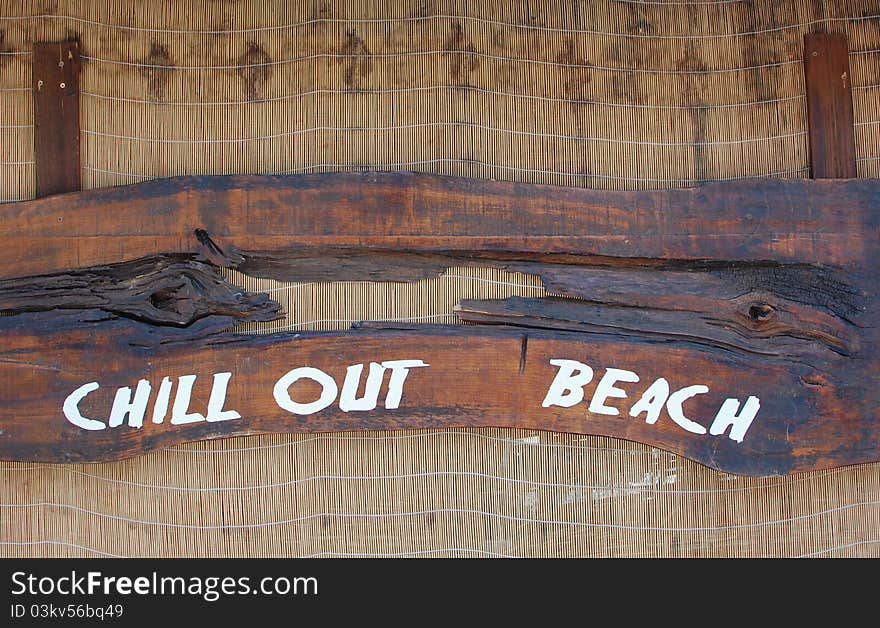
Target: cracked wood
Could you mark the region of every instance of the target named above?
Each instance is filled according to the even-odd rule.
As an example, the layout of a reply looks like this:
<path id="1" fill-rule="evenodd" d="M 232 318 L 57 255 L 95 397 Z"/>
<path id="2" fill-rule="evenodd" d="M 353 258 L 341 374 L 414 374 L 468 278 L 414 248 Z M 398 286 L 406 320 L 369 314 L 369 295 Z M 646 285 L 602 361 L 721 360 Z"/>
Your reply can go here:
<path id="1" fill-rule="evenodd" d="M 72 461 L 117 459 L 181 441 L 249 433 L 452 426 L 509 426 L 617 436 L 652 444 L 725 471 L 765 476 L 879 460 L 877 280 L 877 181 L 754 181 L 657 192 L 609 192 L 398 174 L 185 178 L 66 195 L 8 205 L 0 264 L 0 324 L 5 342 L 0 353 L 0 458 L 20 460 Z M 217 267 L 233 267 L 255 276 L 301 281 L 368 279 L 413 281 L 461 264 L 500 267 L 539 275 L 552 296 L 542 299 L 464 300 L 456 310 L 465 327 L 367 323 L 350 332 L 243 336 L 229 332 L 233 323 L 269 321 L 281 315 L 277 302 L 226 283 Z"/>

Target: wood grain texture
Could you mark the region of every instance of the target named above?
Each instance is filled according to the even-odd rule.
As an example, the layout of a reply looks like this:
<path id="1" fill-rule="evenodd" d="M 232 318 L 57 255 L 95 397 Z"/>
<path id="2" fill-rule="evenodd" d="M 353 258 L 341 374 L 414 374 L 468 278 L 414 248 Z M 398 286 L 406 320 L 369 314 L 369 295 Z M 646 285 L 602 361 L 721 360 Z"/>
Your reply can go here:
<path id="1" fill-rule="evenodd" d="M 5 205 L 0 231 L 7 245 L 0 252 L 0 278 L 70 271 L 77 268 L 114 263 L 162 253 L 203 253 L 209 258 L 239 262 L 242 272 L 279 279 L 321 277 L 323 271 L 308 272 L 291 258 L 328 257 L 326 250 L 336 250 L 341 258 L 376 252 L 512 258 L 583 262 L 583 257 L 669 260 L 768 261 L 778 263 L 817 263 L 841 266 L 863 262 L 877 225 L 874 208 L 880 201 L 877 183 L 869 180 L 811 182 L 800 180 L 739 181 L 690 189 L 643 192 L 587 190 L 546 185 L 507 183 L 409 173 L 341 173 L 268 177 L 256 176 L 180 177 Z M 345 278 L 380 278 L 359 262 L 345 272 Z M 213 244 L 209 248 L 195 232 L 202 229 Z M 278 251 L 286 261 L 281 266 L 270 261 Z"/>
<path id="2" fill-rule="evenodd" d="M 765 181 L 661 192 L 603 192 L 399 174 L 341 175 L 180 179 L 48 198 L 10 206 L 10 219 L 0 227 L 24 234 L 1 252 L 0 324 L 5 342 L 0 357 L 0 401 L 7 412 L 0 420 L 0 457 L 17 460 L 76 461 L 117 459 L 181 441 L 249 433 L 454 426 L 504 426 L 617 436 L 656 445 L 725 472 L 772 475 L 879 460 L 880 427 L 877 296 L 877 181 Z M 412 281 L 460 263 L 495 266 L 540 275 L 553 298 L 461 302 L 457 315 L 471 326 L 367 324 L 349 332 L 240 336 L 227 331 L 235 321 L 267 321 L 279 315 L 277 303 L 229 284 L 219 275 L 219 265 L 284 280 L 381 279 Z M 332 379 L 333 399 L 312 412 L 297 415 L 278 401 L 276 385 L 289 370 L 315 368 Z M 111 427 L 117 390 L 131 397 L 142 379 L 148 383 L 142 422 L 120 415 Z M 743 433 L 718 418 L 729 399 L 743 412 L 754 397 L 761 405 Z M 85 430 L 60 411 L 72 392 L 94 382 L 77 407 L 101 429 Z M 289 387 L 291 398 L 305 405 L 320 398 L 322 388 L 307 378 Z M 422 361 L 408 371 L 396 407 L 391 392 L 395 360 Z M 344 408 L 343 397 L 362 398 L 372 371 L 379 380 L 371 408 Z M 575 361 L 593 376 L 566 380 L 561 361 Z M 188 376 L 195 376 L 190 398 L 171 410 Z M 216 374 L 229 373 L 225 395 L 215 395 Z M 229 420 L 205 420 L 227 409 L 241 415 Z M 563 404 L 551 400 L 554 383 L 561 385 Z M 172 394 L 158 402 L 164 377 Z M 22 255 L 24 242 L 41 255 Z"/>
<path id="3" fill-rule="evenodd" d="M 809 33 L 804 35 L 804 62 L 808 117 L 812 179 L 836 178 L 853 178 L 857 176 L 856 167 L 853 102 L 847 38 L 841 34 Z"/>
<path id="4" fill-rule="evenodd" d="M 80 133 L 79 82 L 80 66 L 79 43 L 75 41 L 59 42 L 37 42 L 33 47 L 34 148 L 37 197 L 80 190 Z"/>

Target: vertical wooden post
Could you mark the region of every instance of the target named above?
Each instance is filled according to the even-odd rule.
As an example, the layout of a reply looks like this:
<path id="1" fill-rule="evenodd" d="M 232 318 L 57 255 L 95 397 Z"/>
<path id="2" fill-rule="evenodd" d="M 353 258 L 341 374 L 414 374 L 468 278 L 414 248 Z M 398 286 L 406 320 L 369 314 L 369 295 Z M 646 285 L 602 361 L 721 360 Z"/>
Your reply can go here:
<path id="1" fill-rule="evenodd" d="M 811 33 L 804 36 L 804 64 L 809 130 L 810 151 L 812 168 L 811 175 L 813 179 L 830 178 L 856 178 L 856 169 L 853 106 L 847 42 L 845 35 L 821 33 Z"/>
<path id="2" fill-rule="evenodd" d="M 80 190 L 80 135 L 79 112 L 79 85 L 80 63 L 78 41 L 40 42 L 34 44 L 33 57 L 34 139 L 36 182 L 36 196 L 41 197 L 53 194 Z"/>

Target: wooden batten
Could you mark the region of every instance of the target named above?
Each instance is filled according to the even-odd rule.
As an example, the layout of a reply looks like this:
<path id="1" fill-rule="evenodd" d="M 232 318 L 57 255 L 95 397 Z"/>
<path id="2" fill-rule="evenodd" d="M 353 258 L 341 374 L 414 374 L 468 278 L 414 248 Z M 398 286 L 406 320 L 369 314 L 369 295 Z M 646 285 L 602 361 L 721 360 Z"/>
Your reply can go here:
<path id="1" fill-rule="evenodd" d="M 824 33 L 809 33 L 804 37 L 804 65 L 807 100 L 812 178 L 856 178 L 856 166 L 852 88 L 852 76 L 850 70 L 847 39 L 845 35 Z"/>
<path id="2" fill-rule="evenodd" d="M 79 43 L 75 41 L 59 42 L 39 42 L 34 44 L 33 51 L 34 145 L 34 154 L 37 197 L 80 190 L 80 120 L 79 91 L 80 62 Z"/>

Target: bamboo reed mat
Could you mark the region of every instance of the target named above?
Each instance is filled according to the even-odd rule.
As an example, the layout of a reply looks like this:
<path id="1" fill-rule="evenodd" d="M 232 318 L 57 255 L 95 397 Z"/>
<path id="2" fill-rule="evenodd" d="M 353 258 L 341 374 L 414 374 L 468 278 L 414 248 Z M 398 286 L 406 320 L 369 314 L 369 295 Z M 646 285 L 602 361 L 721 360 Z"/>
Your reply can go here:
<path id="1" fill-rule="evenodd" d="M 543 1 L 287 1 L 0 2 L 0 199 L 10 201 L 34 197 L 31 42 L 79 37 L 84 55 L 81 89 L 84 188 L 108 186 L 179 174 L 265 173 L 349 170 L 405 170 L 596 188 L 651 189 L 749 177 L 806 177 L 809 171 L 801 37 L 813 29 L 849 35 L 859 177 L 880 176 L 880 1 L 823 2 L 756 0 L 547 2 Z M 501 429 L 441 430 L 260 436 L 188 444 L 111 465 L 42 465 L 0 463 L 0 556 L 880 556 L 880 464 L 779 478 L 749 479 L 715 472 L 666 452 L 621 440 Z M 290 314 L 273 329 L 335 329 L 364 318 L 453 323 L 452 306 L 461 298 L 544 294 L 535 277 L 460 267 L 420 284 L 279 284 L 231 275 L 244 286 L 272 292 Z"/>

